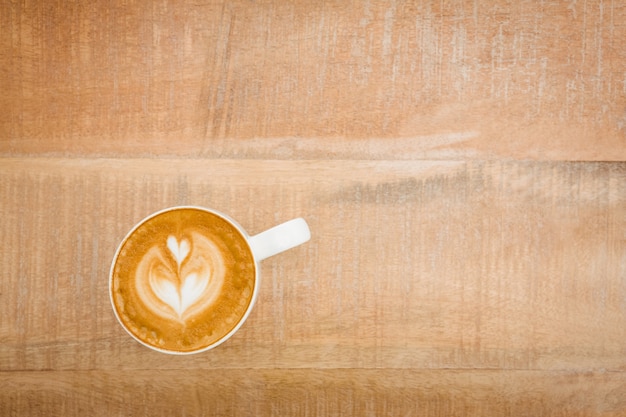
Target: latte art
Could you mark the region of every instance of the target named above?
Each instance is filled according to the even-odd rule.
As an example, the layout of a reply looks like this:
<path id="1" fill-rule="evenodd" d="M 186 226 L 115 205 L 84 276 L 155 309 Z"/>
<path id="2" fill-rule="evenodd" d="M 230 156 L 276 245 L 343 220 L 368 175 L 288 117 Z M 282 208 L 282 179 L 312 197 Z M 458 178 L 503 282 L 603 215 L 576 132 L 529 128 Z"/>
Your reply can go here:
<path id="1" fill-rule="evenodd" d="M 223 260 L 218 247 L 200 233 L 190 232 L 189 237 L 179 239 L 172 235 L 168 236 L 165 244 L 153 246 L 140 261 L 135 276 L 137 291 L 142 301 L 156 314 L 164 318 L 185 322 L 188 318 L 201 311 L 212 303 L 220 292 L 223 282 L 225 273 Z"/>
<path id="2" fill-rule="evenodd" d="M 256 266 L 246 238 L 235 226 L 216 214 L 198 208 L 184 207 L 164 211 L 144 220 L 126 238 L 118 250 L 111 273 L 111 297 L 116 314 L 127 331 L 142 343 L 170 352 L 189 352 L 199 350 L 216 342 L 235 329 L 245 316 L 251 303 L 256 284 Z"/>

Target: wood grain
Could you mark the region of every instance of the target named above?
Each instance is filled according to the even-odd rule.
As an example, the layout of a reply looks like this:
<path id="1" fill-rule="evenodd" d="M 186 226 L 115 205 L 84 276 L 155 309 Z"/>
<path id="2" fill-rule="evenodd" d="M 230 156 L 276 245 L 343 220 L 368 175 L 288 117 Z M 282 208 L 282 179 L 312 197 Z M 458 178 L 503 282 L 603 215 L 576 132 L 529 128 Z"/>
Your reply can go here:
<path id="1" fill-rule="evenodd" d="M 440 370 L 436 371 L 354 370 L 218 370 L 210 371 L 187 371 L 184 375 L 176 371 L 108 371 L 26 372 L 0 373 L 3 389 L 0 393 L 0 412 L 4 415 L 50 415 L 50 410 L 63 415 L 88 415 L 119 416 L 148 415 L 152 416 L 189 415 L 267 416 L 308 415 L 338 416 L 351 415 L 421 415 L 426 416 L 453 415 L 494 415 L 506 417 L 531 416 L 571 417 L 622 416 L 626 405 L 623 394 L 626 384 L 625 373 L 527 372 Z"/>
<path id="2" fill-rule="evenodd" d="M 626 48 L 626 5 L 620 1 L 494 0 L 410 1 L 197 1 L 185 0 L 64 2 L 0 0 L 0 371 L 0 416 L 99 415 L 369 416 L 374 415 L 475 416 L 626 416 Z M 260 298 L 248 321 L 232 339 L 209 353 L 179 358 L 153 352 L 128 337 L 114 318 L 107 291 L 109 265 L 120 240 L 137 221 L 157 210 L 178 204 L 207 206 L 229 213 L 253 235 L 290 218 L 304 216 L 312 228 L 311 242 L 263 262 Z"/>
<path id="3" fill-rule="evenodd" d="M 578 370 L 606 369 L 624 371 L 624 340 L 626 336 L 625 282 L 626 164 L 515 162 L 377 162 L 173 160 L 104 160 L 3 159 L 1 198 L 7 249 L 2 256 L 2 327 L 5 341 L 0 347 L 0 363 L 4 370 L 34 369 L 153 368 L 185 367 L 372 368 L 452 368 Z M 115 321 L 108 302 L 107 273 L 116 246 L 133 224 L 156 209 L 179 204 L 204 205 L 228 212 L 253 234 L 280 222 L 303 214 L 313 230 L 312 243 L 265 262 L 259 303 L 246 326 L 228 345 L 209 354 L 183 360 L 152 354 L 127 337 Z M 142 200 L 133 196 L 134 190 L 141 190 Z"/>
<path id="4" fill-rule="evenodd" d="M 359 158 L 406 157 L 403 147 L 408 147 L 412 157 L 441 159 L 514 157 L 527 159 L 624 160 L 626 156 L 626 30 L 626 7 L 619 1 L 565 2 L 560 1 L 478 2 L 474 0 L 391 2 L 230 1 L 226 2 L 167 1 L 19 2 L 5 0 L 0 10 L 0 21 L 7 35 L 0 37 L 0 88 L 0 153 L 123 156 L 162 154 L 209 157 L 284 158 L 355 157 L 350 152 L 355 148 Z"/>

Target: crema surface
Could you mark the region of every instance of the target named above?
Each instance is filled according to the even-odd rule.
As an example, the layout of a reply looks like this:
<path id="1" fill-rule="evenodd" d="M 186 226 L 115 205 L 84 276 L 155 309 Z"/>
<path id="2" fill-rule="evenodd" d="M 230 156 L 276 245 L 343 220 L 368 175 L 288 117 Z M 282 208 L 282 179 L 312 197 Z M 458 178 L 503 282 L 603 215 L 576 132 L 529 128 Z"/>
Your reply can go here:
<path id="1" fill-rule="evenodd" d="M 134 230 L 121 245 L 113 266 L 111 284 L 112 300 L 119 318 L 128 331 L 144 343 L 166 351 L 187 352 L 202 349 L 214 343 L 230 332 L 243 318 L 252 300 L 256 278 L 255 264 L 245 237 L 227 221 L 212 213 L 197 208 L 178 208 L 160 213 L 147 219 Z"/>

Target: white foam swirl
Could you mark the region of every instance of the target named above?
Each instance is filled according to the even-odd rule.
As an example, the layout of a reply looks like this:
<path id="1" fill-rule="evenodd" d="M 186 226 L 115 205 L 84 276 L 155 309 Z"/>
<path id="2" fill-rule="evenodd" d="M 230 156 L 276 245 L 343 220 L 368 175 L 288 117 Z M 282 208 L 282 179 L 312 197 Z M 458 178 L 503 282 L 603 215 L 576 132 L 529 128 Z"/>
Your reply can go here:
<path id="1" fill-rule="evenodd" d="M 179 267 L 180 267 L 181 263 L 185 260 L 189 253 L 190 249 L 190 245 L 188 239 L 183 239 L 179 242 L 176 236 L 170 235 L 167 240 L 167 246 L 170 251 L 174 257 Z"/>
<path id="2" fill-rule="evenodd" d="M 156 244 L 148 250 L 139 263 L 136 272 L 135 281 L 138 294 L 145 306 L 159 316 L 180 322 L 184 322 L 195 314 L 199 313 L 212 304 L 219 294 L 224 280 L 225 268 L 220 250 L 212 241 L 202 234 L 192 231 L 179 238 L 172 235 L 168 236 L 165 246 L 161 244 Z"/>

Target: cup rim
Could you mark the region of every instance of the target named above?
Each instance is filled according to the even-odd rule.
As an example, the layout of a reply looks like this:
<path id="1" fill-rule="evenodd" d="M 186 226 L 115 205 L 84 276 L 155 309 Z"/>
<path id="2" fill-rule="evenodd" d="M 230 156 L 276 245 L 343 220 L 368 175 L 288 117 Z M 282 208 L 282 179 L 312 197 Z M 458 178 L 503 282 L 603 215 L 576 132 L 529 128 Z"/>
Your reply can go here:
<path id="1" fill-rule="evenodd" d="M 220 211 L 206 207 L 194 205 L 179 205 L 165 208 L 151 213 L 135 223 L 120 241 L 113 257 L 109 271 L 108 288 L 110 302 L 116 319 L 121 326 L 131 337 L 142 345 L 155 351 L 167 354 L 181 356 L 191 355 L 201 353 L 215 348 L 230 339 L 241 327 L 247 319 L 251 312 L 255 304 L 258 297 L 258 293 L 260 276 L 259 268 L 260 264 L 250 246 L 250 236 L 240 224 L 231 217 Z M 180 210 L 182 209 L 193 209 L 210 213 L 223 219 L 233 226 L 244 238 L 248 250 L 251 254 L 255 265 L 255 275 L 252 296 L 247 308 L 243 315 L 237 323 L 228 333 L 209 345 L 201 348 L 189 351 L 179 351 L 160 348 L 150 344 L 142 340 L 128 329 L 120 317 L 113 299 L 113 293 L 112 289 L 114 268 L 122 248 L 130 236 L 142 225 L 151 219 L 170 211 Z"/>

